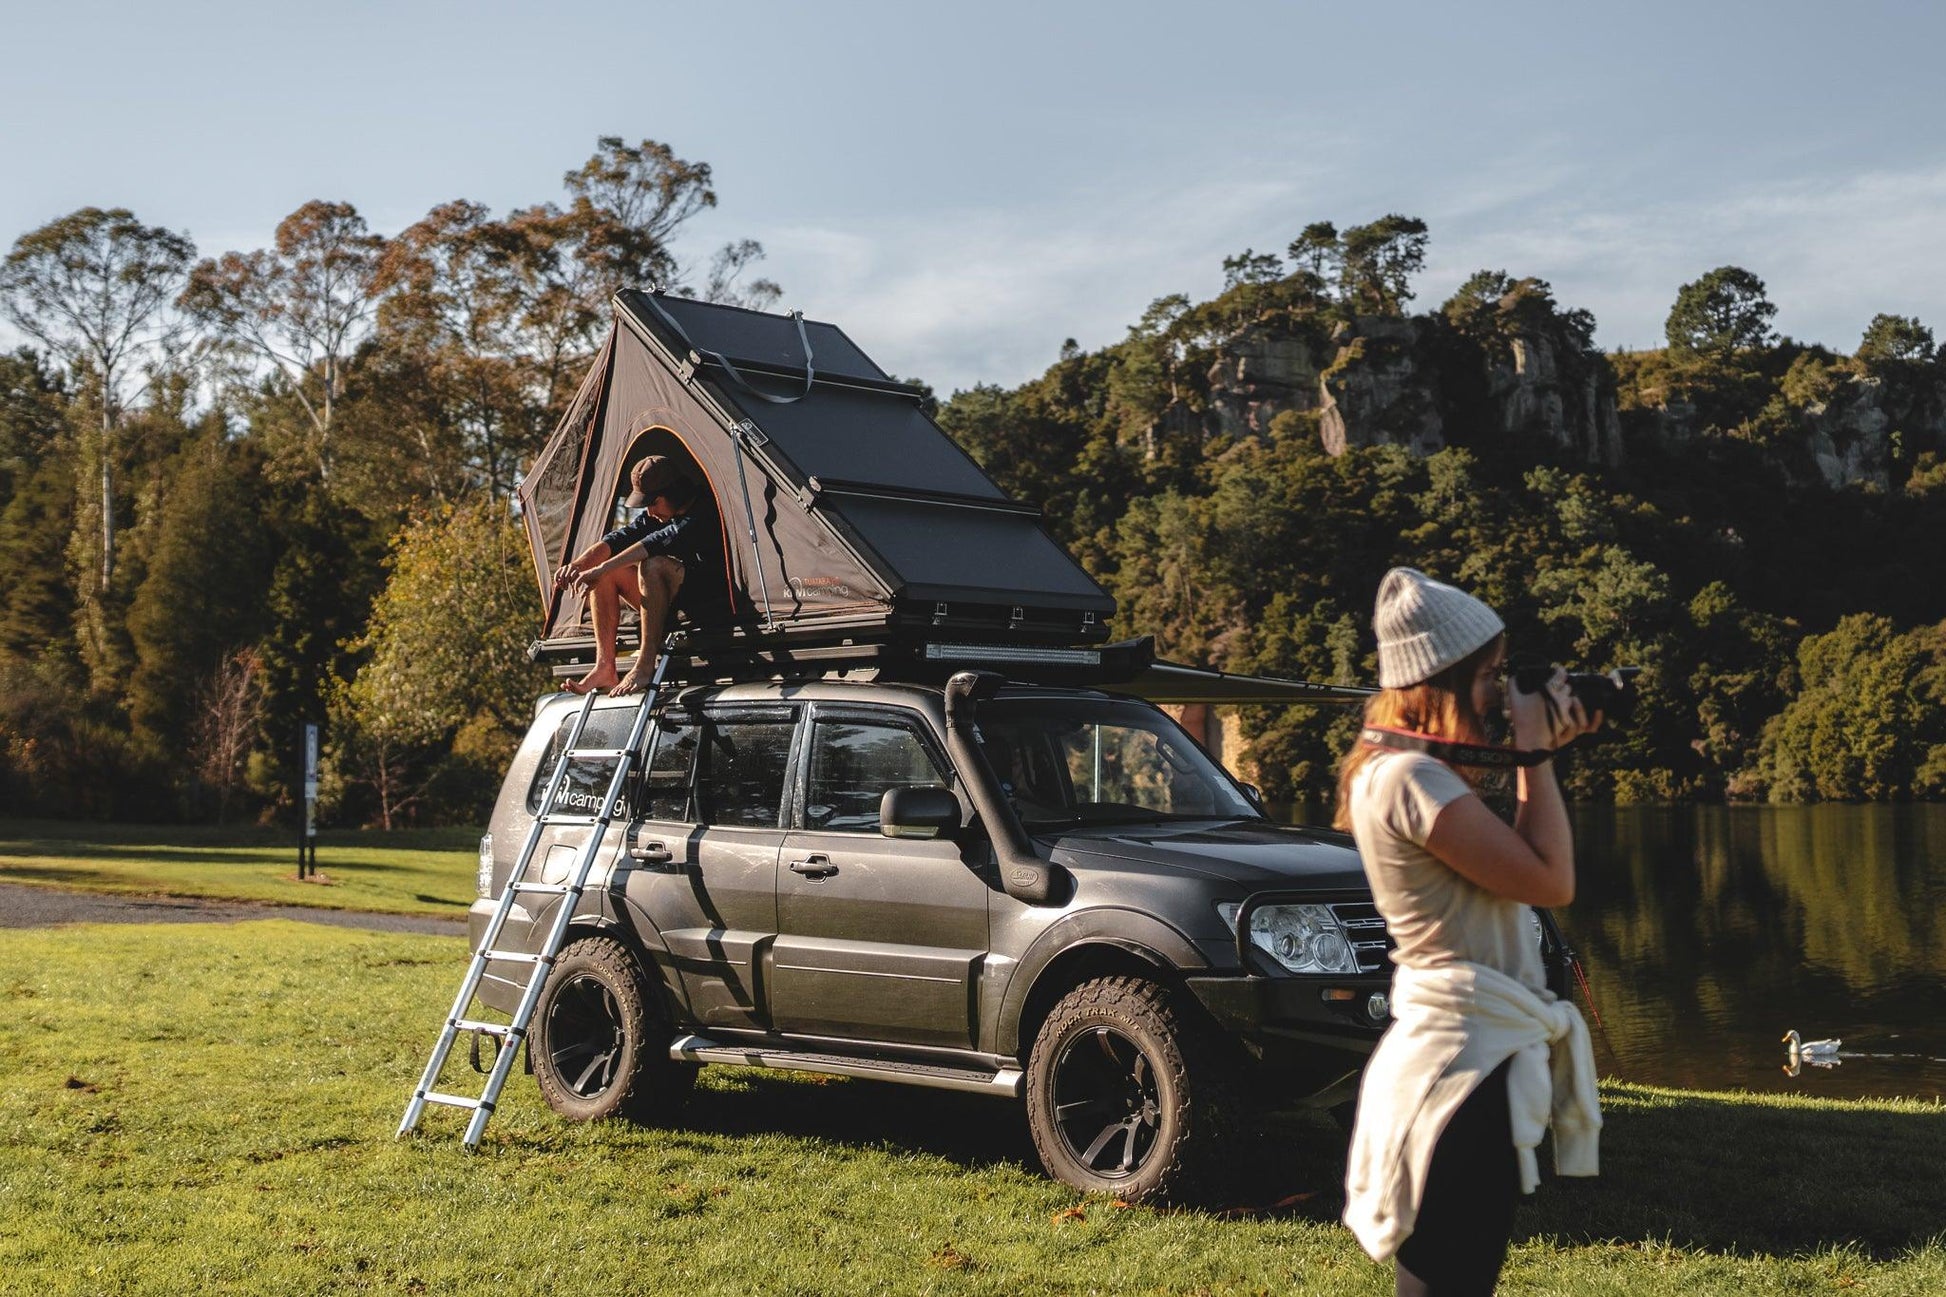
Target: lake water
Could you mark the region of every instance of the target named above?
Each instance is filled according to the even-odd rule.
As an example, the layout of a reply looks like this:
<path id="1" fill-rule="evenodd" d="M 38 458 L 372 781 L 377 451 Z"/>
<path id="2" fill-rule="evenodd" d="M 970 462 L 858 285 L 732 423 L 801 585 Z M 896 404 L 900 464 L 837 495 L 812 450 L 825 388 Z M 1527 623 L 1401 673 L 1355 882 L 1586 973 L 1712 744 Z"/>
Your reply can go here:
<path id="1" fill-rule="evenodd" d="M 1946 805 L 1818 807 L 1700 806 L 1575 809 L 1578 895 L 1557 917 L 1583 961 L 1602 1026 L 1593 1033 L 1603 1074 L 1651 1084 L 1809 1093 L 1826 1096 L 1946 1098 Z M 1805 1039 L 1838 1038 L 1843 1044 L 1834 1065 L 1787 1072 L 1783 1033 L 1793 1028 Z"/>
<path id="2" fill-rule="evenodd" d="M 1600 1025 L 1590 1022 L 1601 1074 L 1644 1084 L 1856 1097 L 1946 1098 L 1946 805 L 1868 806 L 1575 807 L 1578 895 L 1555 915 L 1584 965 Z M 1833 1066 L 1802 1066 L 1790 1076 L 1782 1036 L 1793 1028 L 1806 1040 L 1838 1038 L 1843 1044 Z"/>

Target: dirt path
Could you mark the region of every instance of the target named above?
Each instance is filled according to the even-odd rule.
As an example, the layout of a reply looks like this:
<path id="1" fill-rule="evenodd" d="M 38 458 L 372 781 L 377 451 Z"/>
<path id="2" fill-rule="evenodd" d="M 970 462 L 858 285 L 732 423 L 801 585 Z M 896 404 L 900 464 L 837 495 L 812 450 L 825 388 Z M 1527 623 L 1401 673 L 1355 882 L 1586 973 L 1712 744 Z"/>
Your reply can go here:
<path id="1" fill-rule="evenodd" d="M 40 886 L 0 883 L 0 928 L 42 927 L 76 923 L 236 922 L 277 918 L 372 930 L 465 936 L 466 919 L 359 912 L 193 898 L 125 896 L 69 891 Z"/>

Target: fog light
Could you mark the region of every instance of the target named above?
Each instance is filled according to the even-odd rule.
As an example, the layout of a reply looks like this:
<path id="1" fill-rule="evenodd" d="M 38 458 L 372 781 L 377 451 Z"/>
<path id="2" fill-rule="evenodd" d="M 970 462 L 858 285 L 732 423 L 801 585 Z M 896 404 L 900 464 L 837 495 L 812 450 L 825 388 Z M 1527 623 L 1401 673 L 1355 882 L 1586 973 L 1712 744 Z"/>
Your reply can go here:
<path id="1" fill-rule="evenodd" d="M 1389 1017 L 1389 998 L 1386 992 L 1376 991 L 1369 996 L 1366 1002 L 1365 1010 L 1369 1018 L 1375 1022 L 1385 1022 Z"/>

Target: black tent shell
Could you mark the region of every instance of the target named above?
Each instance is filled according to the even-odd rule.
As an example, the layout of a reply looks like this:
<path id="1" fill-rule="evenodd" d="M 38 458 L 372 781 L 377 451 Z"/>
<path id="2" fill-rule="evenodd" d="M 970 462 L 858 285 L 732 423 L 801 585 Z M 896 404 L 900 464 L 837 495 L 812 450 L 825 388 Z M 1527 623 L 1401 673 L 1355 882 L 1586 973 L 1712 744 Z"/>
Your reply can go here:
<path id="1" fill-rule="evenodd" d="M 690 627 L 692 643 L 842 644 L 940 638 L 999 644 L 1084 645 L 1103 641 L 1116 603 L 1041 527 L 1039 509 L 1011 500 L 923 410 L 918 391 L 891 378 L 833 324 L 626 289 L 614 298 L 615 324 L 562 422 L 522 482 L 519 495 L 546 615 L 540 650 L 587 644 L 586 599 L 553 583 L 553 571 L 615 526 L 630 467 L 647 453 L 671 455 L 692 465 L 713 494 L 723 526 L 729 622 Z"/>

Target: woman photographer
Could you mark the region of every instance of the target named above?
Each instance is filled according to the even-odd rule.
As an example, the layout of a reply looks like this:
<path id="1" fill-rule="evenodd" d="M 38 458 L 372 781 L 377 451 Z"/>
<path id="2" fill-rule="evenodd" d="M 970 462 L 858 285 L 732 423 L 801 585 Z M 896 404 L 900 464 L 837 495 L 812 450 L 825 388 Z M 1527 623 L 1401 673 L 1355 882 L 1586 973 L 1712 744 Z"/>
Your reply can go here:
<path id="1" fill-rule="evenodd" d="M 1375 612 L 1381 691 L 1366 704 L 1364 732 L 1341 766 L 1338 822 L 1354 834 L 1377 904 L 1394 942 L 1393 1018 L 1365 1073 L 1348 1165 L 1346 1222 L 1375 1260 L 1395 1259 L 1396 1292 L 1403 1295 L 1491 1293 L 1506 1257 L 1516 1196 L 1536 1187 L 1534 1148 L 1551 1123 L 1557 1173 L 1594 1175 L 1599 1111 L 1587 1032 L 1576 1009 L 1546 991 L 1532 906 L 1562 906 L 1575 894 L 1574 856 L 1565 804 L 1548 759 L 1520 768 L 1515 819 L 1510 827 L 1476 795 L 1477 760 L 1510 759 L 1505 749 L 1490 753 L 1485 719 L 1505 707 L 1517 750 L 1555 750 L 1600 724 L 1571 697 L 1560 670 L 1540 692 L 1505 694 L 1505 625 L 1485 603 L 1409 568 L 1394 568 L 1381 582 Z"/>

